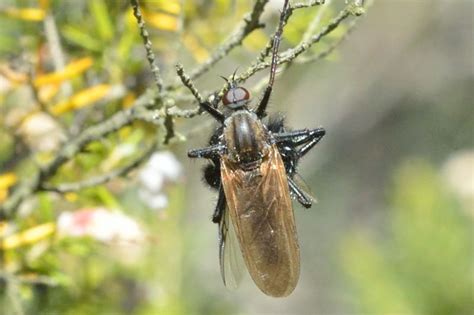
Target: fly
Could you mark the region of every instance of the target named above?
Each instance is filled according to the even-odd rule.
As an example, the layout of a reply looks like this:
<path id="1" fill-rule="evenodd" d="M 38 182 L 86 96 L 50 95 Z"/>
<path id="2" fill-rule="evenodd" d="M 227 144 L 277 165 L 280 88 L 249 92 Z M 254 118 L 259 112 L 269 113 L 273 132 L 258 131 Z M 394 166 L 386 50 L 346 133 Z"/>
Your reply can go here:
<path id="1" fill-rule="evenodd" d="M 229 82 L 229 88 L 222 98 L 222 103 L 226 109 L 225 114 L 207 103 L 200 103 L 201 108 L 213 116 L 220 124 L 210 139 L 208 147 L 188 151 L 188 156 L 192 158 L 206 158 L 211 162 L 204 168 L 204 177 L 207 183 L 218 191 L 218 199 L 212 220 L 219 225 L 219 254 L 222 278 L 226 287 L 233 288 L 237 286 L 243 274 L 240 266 L 245 264 L 254 282 L 265 294 L 276 297 L 288 296 L 296 287 L 300 272 L 300 254 L 291 199 L 293 197 L 306 208 L 312 207 L 312 198 L 296 182 L 297 174 L 296 169 L 298 161 L 318 143 L 325 133 L 324 128 L 293 130 L 287 130 L 282 118 L 276 117 L 264 120 L 276 73 L 277 57 L 285 17 L 290 2 L 286 0 L 280 18 L 279 25 L 274 37 L 269 81 L 261 100 L 254 109 L 249 109 L 250 94 L 246 88 L 238 86 L 233 79 Z"/>

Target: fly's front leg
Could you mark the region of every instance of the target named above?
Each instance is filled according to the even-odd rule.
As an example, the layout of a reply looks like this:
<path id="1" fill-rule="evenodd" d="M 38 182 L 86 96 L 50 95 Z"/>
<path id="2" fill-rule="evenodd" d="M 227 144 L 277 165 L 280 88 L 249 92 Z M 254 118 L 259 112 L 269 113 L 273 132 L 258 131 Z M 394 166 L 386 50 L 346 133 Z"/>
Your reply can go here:
<path id="1" fill-rule="evenodd" d="M 225 119 L 224 115 L 218 110 L 216 108 L 212 107 L 210 103 L 209 102 L 205 102 L 199 104 L 201 108 L 207 112 L 212 116 L 218 121 L 221 123 L 223 123 Z"/>
<path id="2" fill-rule="evenodd" d="M 273 43 L 272 56 L 270 70 L 270 74 L 269 81 L 265 90 L 264 95 L 262 99 L 256 108 L 255 112 L 259 118 L 266 116 L 266 109 L 271 95 L 276 73 L 278 53 L 279 48 L 283 31 L 283 27 L 288 13 L 289 5 L 289 0 L 284 1 L 283 9 L 280 15 L 280 19 L 278 27 L 274 37 L 273 38 Z"/>
<path id="3" fill-rule="evenodd" d="M 226 148 L 226 146 L 222 144 L 219 144 L 211 146 L 205 148 L 197 149 L 195 149 L 188 151 L 188 157 L 193 158 L 206 158 L 211 159 L 225 152 Z"/>
<path id="4" fill-rule="evenodd" d="M 297 201 L 304 207 L 309 209 L 312 205 L 313 199 L 305 192 L 288 176 L 287 176 L 290 192 L 295 196 Z"/>

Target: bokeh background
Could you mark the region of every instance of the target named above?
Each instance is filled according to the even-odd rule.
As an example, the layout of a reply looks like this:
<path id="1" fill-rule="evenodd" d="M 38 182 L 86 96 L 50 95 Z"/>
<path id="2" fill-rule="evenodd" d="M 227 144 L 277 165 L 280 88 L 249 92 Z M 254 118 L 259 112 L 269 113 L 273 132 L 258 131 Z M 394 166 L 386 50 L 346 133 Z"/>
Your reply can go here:
<path id="1" fill-rule="evenodd" d="M 205 145 L 213 127 L 208 116 L 176 120 L 176 131 L 182 136 L 129 176 L 101 186 L 63 195 L 43 192 L 25 204 L 14 220 L 1 222 L 1 303 L 5 314 L 441 314 L 470 314 L 474 309 L 472 224 L 474 215 L 473 2 L 468 0 L 377 0 L 350 35 L 330 56 L 315 63 L 291 66 L 276 80 L 270 111 L 283 113 L 289 126 L 296 128 L 325 126 L 328 134 L 301 163 L 300 172 L 319 201 L 308 211 L 294 203 L 301 251 L 302 270 L 299 284 L 292 295 L 280 300 L 262 295 L 248 276 L 237 291 L 227 291 L 221 282 L 218 263 L 217 228 L 210 221 L 217 195 L 202 183 L 200 171 L 205 162 L 188 160 L 185 151 Z M 3 1 L 1 18 L 0 45 L 2 72 L 0 76 L 0 201 L 8 197 L 9 187 L 29 176 L 31 168 L 52 154 L 61 141 L 58 125 L 95 123 L 133 101 L 152 82 L 135 23 L 125 1 L 39 1 Z M 188 68 L 204 59 L 251 6 L 253 1 L 196 1 L 175 7 L 151 0 L 145 8 L 157 56 L 168 80 L 175 80 L 174 63 L 181 60 Z M 46 101 L 52 108 L 55 119 L 31 116 L 34 105 L 28 83 L 13 82 L 5 67 L 17 74 L 26 73 L 32 63 L 37 72 L 48 72 L 55 60 L 46 50 L 41 16 L 37 21 L 14 9 L 46 6 L 53 13 L 67 61 L 89 57 L 95 66 L 59 84 L 59 92 Z M 64 183 L 82 176 L 112 169 L 144 148 L 141 144 L 156 133 L 150 126 L 138 124 L 102 141 L 72 163 L 56 180 Z M 209 91 L 223 85 L 219 75 L 227 75 L 252 61 L 274 26 L 281 2 L 271 0 L 264 17 L 269 28 L 256 34 L 195 83 L 201 91 Z M 283 49 L 297 40 L 306 19 L 318 13 L 317 7 L 293 18 L 284 33 Z M 76 108 L 60 102 L 100 82 L 105 94 Z M 186 18 L 166 24 L 163 11 L 173 18 L 186 11 Z M 333 0 L 327 21 L 345 2 Z M 268 74 L 266 70 L 247 82 L 250 87 Z"/>

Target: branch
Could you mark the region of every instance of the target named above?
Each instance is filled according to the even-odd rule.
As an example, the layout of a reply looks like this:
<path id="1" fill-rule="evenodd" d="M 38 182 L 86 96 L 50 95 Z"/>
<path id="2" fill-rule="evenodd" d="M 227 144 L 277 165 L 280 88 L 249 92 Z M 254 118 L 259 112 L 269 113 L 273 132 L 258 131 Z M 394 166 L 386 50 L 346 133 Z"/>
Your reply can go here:
<path id="1" fill-rule="evenodd" d="M 350 16 L 354 15 L 358 16 L 363 13 L 357 13 L 360 11 L 354 11 L 353 5 L 350 4 L 338 14 L 335 18 L 331 20 L 329 24 L 324 27 L 319 33 L 313 36 L 307 41 L 303 41 L 295 47 L 284 52 L 285 58 L 283 58 L 282 62 L 289 62 L 293 60 L 297 57 L 302 53 L 309 49 L 313 45 L 319 42 L 323 37 L 327 35 L 331 32 L 343 21 Z"/>
<path id="2" fill-rule="evenodd" d="M 309 63 L 322 59 L 326 57 L 331 53 L 344 41 L 345 41 L 355 28 L 357 20 L 352 20 L 347 29 L 343 35 L 336 41 L 333 43 L 327 48 L 319 53 L 312 56 L 299 58 L 296 62 L 299 64 Z"/>
<path id="3" fill-rule="evenodd" d="M 330 6 L 331 0 L 327 0 L 326 5 L 327 3 L 327 5 L 320 8 L 315 16 L 308 26 L 302 37 L 302 41 L 308 41 L 317 28 L 320 26 L 323 15 L 324 15 Z"/>
<path id="4" fill-rule="evenodd" d="M 140 97 L 131 108 L 118 112 L 106 120 L 98 124 L 92 126 L 86 129 L 68 143 L 65 143 L 52 160 L 32 175 L 30 180 L 25 180 L 19 183 L 9 197 L 0 208 L 0 219 L 10 218 L 14 215 L 21 202 L 41 189 L 42 184 L 55 174 L 60 167 L 84 149 L 86 145 L 96 140 L 98 140 L 132 123 L 136 120 L 143 120 L 158 123 L 157 120 L 163 118 L 164 114 L 155 110 L 149 110 L 145 107 L 154 102 L 156 92 L 152 93 L 149 91 Z"/>
<path id="5" fill-rule="evenodd" d="M 62 71 L 65 67 L 66 63 L 60 40 L 57 26 L 53 15 L 51 12 L 47 12 L 43 23 L 44 25 L 44 30 L 48 45 L 49 50 L 52 56 L 52 59 L 54 66 L 55 71 Z M 71 95 L 73 91 L 71 83 L 67 81 L 61 84 L 62 93 L 66 95 Z"/>
<path id="6" fill-rule="evenodd" d="M 299 9 L 311 7 L 317 5 L 321 5 L 326 3 L 326 0 L 312 0 L 307 3 L 296 3 L 291 6 L 292 9 Z"/>
<path id="7" fill-rule="evenodd" d="M 182 65 L 177 63 L 176 68 L 177 73 L 181 80 L 182 84 L 188 88 L 199 103 L 203 103 L 204 99 L 195 86 L 190 76 L 184 73 L 184 69 Z"/>
<path id="8" fill-rule="evenodd" d="M 157 87 L 159 92 L 161 92 L 163 88 L 163 82 L 159 68 L 156 64 L 156 60 L 151 41 L 149 37 L 149 34 L 145 27 L 145 22 L 142 15 L 138 2 L 138 0 L 130 0 L 131 5 L 133 9 L 133 13 L 137 21 L 138 26 L 140 30 L 140 36 L 142 37 L 146 52 L 147 59 L 154 77 L 155 83 Z"/>
<path id="9" fill-rule="evenodd" d="M 39 190 L 44 191 L 51 191 L 59 193 L 75 192 L 83 189 L 107 183 L 109 181 L 115 178 L 124 176 L 136 168 L 149 158 L 157 149 L 159 143 L 155 140 L 153 144 L 140 156 L 134 160 L 123 167 L 109 172 L 105 174 L 90 178 L 82 181 L 69 183 L 64 183 L 56 185 L 41 184 Z"/>
<path id="10" fill-rule="evenodd" d="M 283 25 L 285 26 L 289 19 L 292 15 L 294 10 L 311 7 L 318 5 L 321 5 L 325 3 L 325 0 L 314 0 L 307 3 L 299 3 L 292 5 L 288 8 L 287 13 L 284 18 L 284 22 Z M 272 34 L 272 35 L 267 43 L 265 47 L 261 52 L 255 63 L 256 64 L 263 62 L 265 59 L 270 53 L 273 47 L 273 41 L 275 36 L 278 29 Z"/>
<path id="11" fill-rule="evenodd" d="M 35 285 L 57 286 L 58 284 L 55 280 L 49 277 L 40 275 L 16 275 L 2 271 L 0 273 L 0 280 L 10 283 L 12 282 L 17 283 Z"/>
<path id="12" fill-rule="evenodd" d="M 303 41 L 299 44 L 293 48 L 291 48 L 281 54 L 281 55 L 285 56 L 278 59 L 278 65 L 291 62 L 318 42 L 324 37 L 334 30 L 341 23 L 347 18 L 352 15 L 358 16 L 361 14 L 360 11 L 356 11 L 353 4 L 349 4 L 334 18 L 317 34 L 312 36 L 308 41 Z M 261 62 L 249 67 L 247 71 L 235 79 L 238 82 L 242 82 L 246 80 L 257 72 L 267 68 L 271 65 L 270 60 L 265 62 Z M 221 95 L 222 91 L 218 93 Z"/>
<path id="13" fill-rule="evenodd" d="M 198 65 L 195 69 L 191 71 L 189 77 L 194 80 L 198 78 L 205 73 L 215 64 L 227 55 L 228 55 L 231 50 L 237 46 L 241 45 L 242 41 L 251 33 L 255 30 L 264 27 L 264 25 L 260 23 L 260 18 L 264 10 L 265 5 L 267 4 L 269 0 L 256 0 L 256 1 L 251 11 L 245 15 L 243 21 L 232 33 L 212 54 L 209 59 Z M 173 89 L 179 86 L 179 83 L 176 83 L 169 88 Z"/>

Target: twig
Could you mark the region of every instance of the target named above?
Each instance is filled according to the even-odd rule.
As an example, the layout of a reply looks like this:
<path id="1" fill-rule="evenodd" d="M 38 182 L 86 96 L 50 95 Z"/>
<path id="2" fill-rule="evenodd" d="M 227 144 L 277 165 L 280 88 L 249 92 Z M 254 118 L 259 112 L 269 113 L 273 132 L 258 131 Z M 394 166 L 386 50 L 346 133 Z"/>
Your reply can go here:
<path id="1" fill-rule="evenodd" d="M 278 64 L 281 64 L 291 62 L 301 54 L 309 49 L 313 45 L 321 40 L 325 36 L 335 29 L 340 23 L 353 14 L 352 5 L 349 5 L 340 12 L 335 18 L 331 20 L 329 24 L 324 27 L 319 33 L 311 37 L 310 40 L 302 42 L 295 47 L 288 50 L 281 54 L 282 57 L 278 60 Z M 265 62 L 261 62 L 250 67 L 247 71 L 236 78 L 236 82 L 241 82 L 246 80 L 257 72 L 267 68 L 271 65 L 270 60 Z M 218 93 L 221 95 L 222 91 Z"/>
<path id="2" fill-rule="evenodd" d="M 146 30 L 145 23 L 139 5 L 138 0 L 130 0 L 133 10 L 134 16 L 136 17 L 140 32 L 145 48 L 148 61 L 159 93 L 161 93 L 163 89 L 163 80 L 161 76 L 160 70 L 156 63 L 156 58 L 153 49 L 152 43 L 149 37 L 148 31 Z M 164 144 L 168 144 L 170 140 L 174 137 L 175 133 L 174 134 L 173 118 L 168 113 L 167 107 L 169 107 L 165 101 L 164 112 L 164 126 L 166 130 Z"/>
<path id="3" fill-rule="evenodd" d="M 299 9 L 311 7 L 317 5 L 321 5 L 326 3 L 329 4 L 329 1 L 326 2 L 325 0 L 312 0 L 306 3 L 296 3 L 291 6 L 292 9 Z"/>
<path id="4" fill-rule="evenodd" d="M 146 52 L 147 59 L 154 77 L 155 83 L 157 87 L 159 92 L 161 92 L 163 88 L 163 81 L 161 75 L 160 70 L 156 63 L 156 58 L 153 49 L 151 41 L 149 37 L 149 34 L 145 27 L 145 22 L 142 15 L 138 2 L 138 0 L 130 0 L 131 5 L 133 9 L 133 13 L 137 21 L 138 26 L 140 30 L 140 34 L 143 40 Z"/>
<path id="5" fill-rule="evenodd" d="M 20 182 L 15 188 L 12 193 L 4 203 L 0 207 L 0 219 L 6 219 L 14 216 L 20 204 L 27 198 L 44 188 L 43 185 L 48 179 L 55 175 L 59 168 L 84 149 L 86 145 L 94 141 L 99 140 L 111 133 L 115 132 L 123 127 L 131 124 L 137 120 L 141 120 L 165 127 L 166 133 L 171 132 L 169 127 L 166 127 L 165 122 L 167 117 L 192 117 L 199 113 L 197 109 L 181 110 L 173 107 L 160 110 L 148 109 L 154 105 L 159 98 L 156 91 L 149 89 L 138 99 L 132 107 L 118 112 L 109 118 L 84 130 L 69 142 L 64 144 L 52 160 L 40 169 L 37 170 L 31 177 Z M 168 133 L 165 138 L 171 139 Z"/>
<path id="6" fill-rule="evenodd" d="M 19 275 L 11 274 L 7 272 L 0 272 L 0 280 L 2 280 L 6 282 L 12 282 L 24 284 L 40 285 L 55 286 L 59 284 L 51 278 L 46 276 L 36 275 L 28 276 L 30 275 Z"/>
<path id="7" fill-rule="evenodd" d="M 70 160 L 78 153 L 82 151 L 86 145 L 107 135 L 118 130 L 123 127 L 131 124 L 136 120 L 143 120 L 152 121 L 160 118 L 160 114 L 153 110 L 147 110 L 144 106 L 150 102 L 150 98 L 154 100 L 154 95 L 149 93 L 138 99 L 133 107 L 116 113 L 116 114 L 104 121 L 86 129 L 79 135 L 64 145 L 56 154 L 53 160 L 34 173 L 29 180 L 22 181 L 14 190 L 8 199 L 0 207 L 0 218 L 8 218 L 14 215 L 20 203 L 26 198 L 40 190 L 42 184 L 56 173 L 59 168 L 65 163 Z"/>
<path id="8" fill-rule="evenodd" d="M 318 5 L 322 5 L 322 4 L 326 3 L 325 0 L 314 0 L 308 3 L 299 3 L 292 5 L 290 5 L 288 9 L 284 18 L 284 24 L 282 25 L 286 25 L 286 24 L 293 13 L 294 10 L 311 7 Z M 272 50 L 273 46 L 273 41 L 277 30 L 275 30 L 275 31 L 270 38 L 265 47 L 260 53 L 255 63 L 256 64 L 263 62 L 268 55 L 269 55 Z"/>
<path id="9" fill-rule="evenodd" d="M 61 45 L 57 27 L 52 13 L 48 12 L 44 20 L 44 28 L 47 41 L 50 53 L 51 53 L 55 71 L 62 71 L 64 68 L 66 63 L 65 59 Z M 72 94 L 72 85 L 68 82 L 64 82 L 61 87 L 64 94 L 68 96 Z"/>
<path id="10" fill-rule="evenodd" d="M 59 193 L 64 193 L 82 190 L 83 189 L 99 185 L 104 184 L 111 180 L 115 178 L 124 176 L 126 175 L 140 165 L 145 161 L 156 151 L 158 146 L 158 142 L 154 141 L 152 145 L 141 155 L 137 158 L 123 167 L 109 172 L 105 174 L 93 177 L 82 181 L 69 183 L 64 183 L 56 185 L 41 184 L 39 189 L 42 191 L 53 191 Z"/>
<path id="11" fill-rule="evenodd" d="M 199 106 L 194 107 L 196 108 L 185 110 L 178 108 L 180 107 L 175 106 L 173 107 L 168 108 L 168 114 L 174 117 L 187 118 L 191 118 L 201 113 L 201 110 Z"/>
<path id="12" fill-rule="evenodd" d="M 350 22 L 348 27 L 345 33 L 336 41 L 329 46 L 329 47 L 315 55 L 307 57 L 303 57 L 296 60 L 297 64 L 309 63 L 322 59 L 326 57 L 336 49 L 350 34 L 354 30 L 358 20 L 354 20 Z"/>
<path id="13" fill-rule="evenodd" d="M 203 103 L 204 99 L 195 86 L 190 76 L 186 74 L 185 74 L 183 66 L 180 64 L 176 64 L 176 69 L 177 73 L 181 80 L 182 84 L 186 86 L 191 92 L 199 103 Z"/>
<path id="14" fill-rule="evenodd" d="M 174 123 L 174 119 L 172 115 L 170 115 L 170 114 L 167 107 L 165 107 L 165 116 L 163 125 L 166 130 L 165 135 L 165 137 L 163 143 L 165 145 L 169 144 L 170 140 L 175 136 Z"/>
<path id="15" fill-rule="evenodd" d="M 326 5 L 320 8 L 315 16 L 308 26 L 302 37 L 302 42 L 310 40 L 310 38 L 319 26 L 321 22 L 322 18 L 324 14 L 330 6 L 331 0 L 327 0 Z"/>
<path id="16" fill-rule="evenodd" d="M 245 15 L 243 21 L 232 33 L 212 54 L 209 59 L 198 65 L 195 69 L 191 71 L 189 77 L 194 80 L 198 78 L 205 73 L 215 64 L 227 55 L 234 48 L 240 45 L 245 38 L 256 29 L 264 27 L 264 25 L 260 23 L 260 18 L 264 10 L 265 5 L 267 4 L 269 0 L 256 0 L 256 1 L 251 11 Z M 173 89 L 180 85 L 176 83 L 168 88 Z"/>

